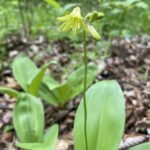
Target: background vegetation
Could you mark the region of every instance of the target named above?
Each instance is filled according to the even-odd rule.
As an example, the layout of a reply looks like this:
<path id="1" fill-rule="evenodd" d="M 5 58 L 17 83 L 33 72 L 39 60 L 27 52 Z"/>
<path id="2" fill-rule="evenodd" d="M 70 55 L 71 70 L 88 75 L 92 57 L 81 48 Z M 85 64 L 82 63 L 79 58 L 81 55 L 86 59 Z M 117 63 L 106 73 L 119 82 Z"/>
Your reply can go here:
<path id="1" fill-rule="evenodd" d="M 150 1 L 148 0 L 141 0 L 143 1 L 135 0 L 123 0 L 125 1 L 117 0 L 92 0 L 94 1 L 86 0 L 78 0 L 76 1 L 70 0 L 68 4 L 68 0 L 60 0 L 56 2 L 55 0 L 6 0 L 0 0 L 0 38 L 4 38 L 7 35 L 14 33 L 27 37 L 36 37 L 41 34 L 46 35 L 49 39 L 60 38 L 59 32 L 56 32 L 58 25 L 56 18 L 59 16 L 63 15 L 72 9 L 71 8 L 79 4 L 85 14 L 87 12 L 90 10 L 94 10 L 96 9 L 105 13 L 105 17 L 102 21 L 102 23 L 96 23 L 96 25 L 99 29 L 99 32 L 102 28 L 105 35 L 130 37 L 135 34 L 150 34 L 150 25 L 149 27 L 150 17 L 149 7 Z M 137 6 L 131 7 L 128 11 L 126 3 L 128 2 L 140 2 Z M 118 2 L 123 2 L 123 5 L 119 5 Z"/>

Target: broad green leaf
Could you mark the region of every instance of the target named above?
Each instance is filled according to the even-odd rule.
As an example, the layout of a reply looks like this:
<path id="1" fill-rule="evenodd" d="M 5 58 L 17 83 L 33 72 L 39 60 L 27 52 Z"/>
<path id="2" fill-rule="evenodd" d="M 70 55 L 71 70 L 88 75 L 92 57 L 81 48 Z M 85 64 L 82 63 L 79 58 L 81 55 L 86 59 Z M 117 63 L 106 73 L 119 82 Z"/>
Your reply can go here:
<path id="1" fill-rule="evenodd" d="M 150 142 L 146 143 L 144 143 L 133 147 L 128 150 L 150 150 Z"/>
<path id="2" fill-rule="evenodd" d="M 54 125 L 50 128 L 49 128 L 44 136 L 44 142 L 42 143 L 21 143 L 17 144 L 18 147 L 30 150 L 54 150 L 56 142 L 57 142 L 58 132 L 58 125 Z"/>
<path id="3" fill-rule="evenodd" d="M 47 2 L 55 8 L 57 9 L 61 9 L 61 7 L 59 3 L 55 0 L 44 0 Z"/>
<path id="4" fill-rule="evenodd" d="M 48 80 L 43 80 L 43 82 L 40 89 L 39 94 L 42 98 L 51 104 L 58 105 L 62 105 L 68 101 L 69 100 L 81 93 L 83 91 L 84 73 L 84 67 L 80 67 L 80 68 L 73 72 L 69 77 L 67 81 L 61 84 L 54 83 L 54 87 L 52 84 L 52 87 L 50 82 L 49 84 Z M 87 87 L 92 84 L 93 81 L 97 73 L 97 67 L 92 65 L 89 65 L 88 68 L 87 83 Z M 44 81 L 48 81 L 46 82 Z"/>
<path id="5" fill-rule="evenodd" d="M 69 76 L 67 81 L 66 81 L 71 87 L 72 92 L 70 98 L 72 98 L 76 96 L 82 92 L 84 87 L 83 88 L 84 82 L 84 66 L 81 67 L 76 70 Z M 87 81 L 87 87 L 89 87 L 91 85 L 95 78 L 98 72 L 98 70 L 97 66 L 93 65 L 88 65 Z"/>
<path id="6" fill-rule="evenodd" d="M 57 97 L 56 98 L 56 94 L 55 96 L 54 93 L 49 89 L 47 85 L 42 83 L 38 94 L 39 94 L 40 98 L 41 96 L 42 98 L 43 99 L 49 103 L 53 105 L 58 105 L 59 103 L 59 101 Z"/>
<path id="7" fill-rule="evenodd" d="M 52 90 L 48 88 L 45 84 L 42 84 L 39 92 L 39 95 L 45 100 L 49 103 L 55 105 L 62 105 L 69 100 L 71 93 L 72 92 L 71 89 L 70 85 L 66 83 L 62 84 L 60 84 L 60 85 L 53 89 Z"/>
<path id="8" fill-rule="evenodd" d="M 10 88 L 4 87 L 0 87 L 0 93 L 8 94 L 10 96 L 17 98 L 19 96 L 19 92 L 18 92 L 15 90 Z"/>
<path id="9" fill-rule="evenodd" d="M 20 142 L 26 143 L 31 142 L 42 142 L 43 135 L 44 129 L 44 115 L 43 106 L 40 100 L 33 96 L 25 93 L 22 93 L 18 98 L 18 99 L 14 108 L 13 115 L 13 124 Z"/>
<path id="10" fill-rule="evenodd" d="M 13 74 L 15 78 L 17 81 L 26 92 L 28 88 L 28 82 L 29 78 L 31 78 L 38 70 L 34 63 L 28 58 L 27 57 L 23 57 L 19 56 L 21 57 L 17 57 L 14 61 L 12 65 Z"/>
<path id="11" fill-rule="evenodd" d="M 102 81 L 95 84 L 89 88 L 86 94 L 87 112 L 87 121 L 86 128 L 87 126 L 87 131 L 88 149 L 91 150 L 117 150 L 122 136 L 123 135 L 125 120 L 125 101 L 123 95 L 123 93 L 119 85 L 116 81 L 112 80 L 105 80 L 107 81 Z M 85 144 L 84 123 L 84 113 L 83 100 L 82 100 L 77 111 L 75 119 L 74 128 L 74 140 L 75 150 L 86 150 L 85 148 Z"/>
<path id="12" fill-rule="evenodd" d="M 35 74 L 33 78 L 29 78 L 30 80 L 28 84 L 28 92 L 33 95 L 36 96 L 38 93 L 42 80 L 44 76 L 45 72 L 48 67 L 48 63 L 47 65 L 45 65 Z"/>
<path id="13" fill-rule="evenodd" d="M 62 84 L 54 89 L 50 91 L 56 96 L 54 97 L 56 97 L 59 104 L 59 105 L 63 105 L 65 103 L 71 98 L 72 91 L 71 87 L 72 89 L 71 85 L 66 82 L 67 83 Z"/>
<path id="14" fill-rule="evenodd" d="M 42 82 L 43 84 L 48 85 L 46 86 L 50 89 L 53 89 L 59 86 L 61 84 L 59 83 L 55 80 L 49 75 L 45 74 L 43 79 Z"/>

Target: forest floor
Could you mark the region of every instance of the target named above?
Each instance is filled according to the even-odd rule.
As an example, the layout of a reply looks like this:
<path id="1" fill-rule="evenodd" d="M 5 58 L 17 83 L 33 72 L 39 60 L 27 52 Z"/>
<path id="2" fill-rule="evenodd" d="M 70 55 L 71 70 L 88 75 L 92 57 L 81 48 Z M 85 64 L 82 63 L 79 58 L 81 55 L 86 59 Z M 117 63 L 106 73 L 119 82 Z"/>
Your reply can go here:
<path id="1" fill-rule="evenodd" d="M 131 146 L 135 144 L 141 143 L 150 140 L 150 37 L 140 37 L 138 36 L 131 39 L 115 39 L 112 41 L 112 45 L 109 51 L 109 56 L 104 59 L 100 59 L 104 49 L 96 49 L 93 42 L 88 42 L 89 58 L 89 62 L 94 61 L 98 62 L 103 69 L 100 71 L 95 80 L 112 79 L 116 79 L 120 84 L 123 90 L 126 100 L 126 118 L 125 133 L 121 144 L 120 145 L 120 149 L 126 149 Z M 60 63 L 49 68 L 52 73 L 54 78 L 60 81 L 62 81 L 66 78 L 68 73 L 72 72 L 75 67 L 79 66 L 82 62 L 82 57 L 83 51 L 80 44 L 76 45 L 72 43 L 67 39 L 63 40 L 59 40 L 51 43 L 47 41 L 42 37 L 36 40 L 29 42 L 25 40 L 21 40 L 17 37 L 9 38 L 5 44 L 8 51 L 9 51 L 7 55 L 3 61 L 3 69 L 1 69 L 0 78 L 0 86 L 4 86 L 13 88 L 18 89 L 20 88 L 12 76 L 12 72 L 9 64 L 12 63 L 13 59 L 20 53 L 24 53 L 34 60 L 38 66 L 51 60 L 55 60 Z M 60 126 L 60 130 L 59 139 L 55 150 L 73 150 L 73 137 L 72 133 L 73 127 L 73 122 L 76 110 L 82 96 L 78 96 L 72 100 L 62 108 L 53 107 L 48 104 L 44 103 L 45 109 L 45 113 L 46 127 L 50 126 L 55 123 L 58 123 Z M 12 112 L 15 100 L 6 95 L 0 94 L 0 150 L 16 150 L 18 149 L 14 146 L 17 140 L 14 130 L 10 130 L 9 132 L 4 132 L 11 128 L 12 122 Z M 95 51 L 97 53 L 95 56 Z"/>

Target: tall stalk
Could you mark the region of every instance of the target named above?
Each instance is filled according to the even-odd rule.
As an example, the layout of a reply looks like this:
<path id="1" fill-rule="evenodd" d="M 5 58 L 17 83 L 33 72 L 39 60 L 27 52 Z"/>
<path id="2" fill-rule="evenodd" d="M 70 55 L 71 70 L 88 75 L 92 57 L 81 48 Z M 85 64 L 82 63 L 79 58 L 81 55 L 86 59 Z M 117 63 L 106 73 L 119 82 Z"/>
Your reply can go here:
<path id="1" fill-rule="evenodd" d="M 87 112 L 86 99 L 86 95 L 87 81 L 87 69 L 88 71 L 87 64 L 87 55 L 86 40 L 86 33 L 84 30 L 84 45 L 83 43 L 84 49 L 84 64 L 85 68 L 84 79 L 84 87 L 83 96 L 84 110 L 84 128 L 85 138 L 85 142 L 86 150 L 88 150 L 88 146 L 87 131 Z"/>
<path id="2" fill-rule="evenodd" d="M 68 15 L 63 16 L 58 18 L 59 21 L 63 22 L 63 23 L 60 28 L 63 30 L 61 31 L 67 31 L 71 29 L 76 32 L 76 34 L 80 32 L 81 31 L 83 31 L 83 36 L 84 36 L 83 40 L 84 54 L 84 69 L 85 67 L 84 74 L 83 97 L 84 121 L 83 121 L 85 141 L 85 150 L 88 150 L 88 146 L 87 131 L 87 109 L 86 98 L 87 80 L 88 63 L 87 52 L 87 47 L 86 49 L 87 44 L 86 43 L 87 33 L 90 33 L 92 37 L 96 40 L 100 40 L 100 36 L 93 26 L 89 24 L 91 22 L 95 20 L 97 20 L 101 18 L 104 14 L 100 12 L 95 11 L 91 13 L 88 13 L 84 18 L 81 16 L 80 7 L 75 7 L 72 12 Z M 86 19 L 90 20 L 89 21 L 89 23 L 86 22 Z"/>

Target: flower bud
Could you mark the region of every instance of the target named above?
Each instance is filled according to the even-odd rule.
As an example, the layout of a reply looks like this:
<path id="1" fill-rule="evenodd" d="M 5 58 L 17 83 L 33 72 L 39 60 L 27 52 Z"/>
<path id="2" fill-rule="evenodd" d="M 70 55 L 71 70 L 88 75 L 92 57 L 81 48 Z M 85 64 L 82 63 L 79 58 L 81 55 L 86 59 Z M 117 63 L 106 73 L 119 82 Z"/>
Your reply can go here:
<path id="1" fill-rule="evenodd" d="M 93 26 L 89 25 L 88 26 L 88 30 L 92 37 L 96 40 L 100 40 L 101 38 L 99 34 L 95 29 Z"/>
<path id="2" fill-rule="evenodd" d="M 100 19 L 104 16 L 104 13 L 95 11 L 91 12 L 93 13 L 88 13 L 86 17 L 85 18 L 89 20 L 91 22 L 93 22 Z"/>

